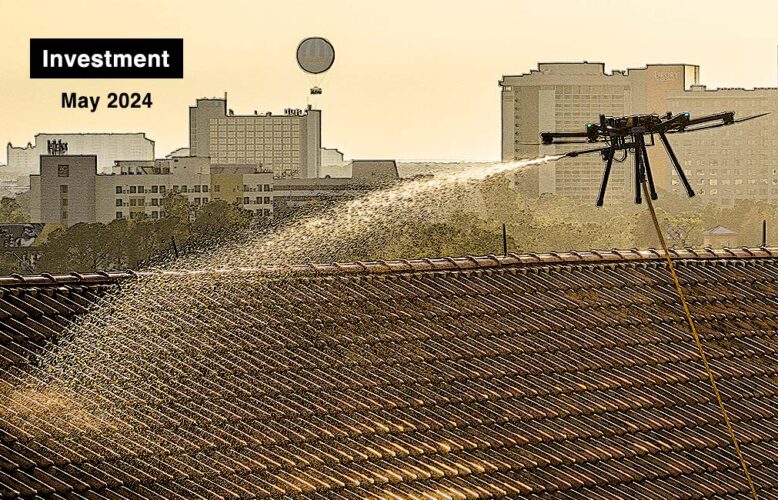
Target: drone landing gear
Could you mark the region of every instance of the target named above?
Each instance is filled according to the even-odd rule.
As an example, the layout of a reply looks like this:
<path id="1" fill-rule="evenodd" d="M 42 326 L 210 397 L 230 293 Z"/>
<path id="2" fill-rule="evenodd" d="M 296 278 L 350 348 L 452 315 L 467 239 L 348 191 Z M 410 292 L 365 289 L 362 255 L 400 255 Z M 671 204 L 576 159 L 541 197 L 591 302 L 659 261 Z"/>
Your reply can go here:
<path id="1" fill-rule="evenodd" d="M 596 204 L 599 207 L 603 206 L 605 194 L 607 187 L 612 166 L 613 160 L 615 153 L 613 149 L 607 149 L 605 153 L 606 166 L 602 181 L 598 198 Z"/>
<path id="2" fill-rule="evenodd" d="M 683 171 L 677 158 L 664 132 L 659 132 L 659 135 L 665 149 L 672 163 L 675 170 L 689 197 L 694 197 L 695 193 Z"/>
<path id="3" fill-rule="evenodd" d="M 652 200 L 656 200 L 658 197 L 656 192 L 644 138 L 643 133 L 638 133 L 633 136 L 635 165 L 635 200 L 636 204 L 642 204 L 641 191 L 641 184 L 645 177 L 647 181 L 649 189 L 649 195 Z"/>
<path id="4" fill-rule="evenodd" d="M 622 150 L 634 153 L 634 174 L 635 204 L 641 204 L 643 200 L 641 189 L 644 178 L 648 188 L 648 195 L 653 201 L 658 198 L 647 150 L 647 146 L 644 133 L 638 132 L 631 135 L 632 143 L 626 143 L 622 140 L 608 148 L 601 151 L 606 164 L 596 206 L 603 206 L 616 150 Z M 666 136 L 662 131 L 658 133 L 676 173 L 684 187 L 688 196 L 692 198 L 695 194 Z M 651 134 L 651 141 L 649 145 L 654 145 L 653 134 Z"/>

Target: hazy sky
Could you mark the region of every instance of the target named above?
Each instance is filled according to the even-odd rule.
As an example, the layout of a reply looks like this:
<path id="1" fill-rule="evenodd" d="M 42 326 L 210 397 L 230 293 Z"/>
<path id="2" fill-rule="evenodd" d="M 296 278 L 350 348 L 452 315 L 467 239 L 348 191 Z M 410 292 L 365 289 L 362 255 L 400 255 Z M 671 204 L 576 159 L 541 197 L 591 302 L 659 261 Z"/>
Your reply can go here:
<path id="1" fill-rule="evenodd" d="M 778 3 L 774 0 L 616 0 L 386 1 L 251 1 L 247 0 L 189 1 L 72 0 L 40 1 L 0 0 L 3 22 L 0 26 L 0 110 L 0 140 L 23 146 L 38 132 L 144 131 L 156 141 L 158 157 L 175 148 L 188 145 L 188 107 L 198 98 L 229 94 L 229 107 L 239 114 L 306 106 L 311 80 L 297 67 L 294 56 L 297 43 L 306 36 L 325 36 L 336 46 L 336 62 L 321 85 L 325 92 L 314 104 L 323 110 L 323 146 L 340 148 L 349 158 L 448 159 L 499 159 L 499 80 L 502 75 L 526 72 L 540 61 L 597 61 L 617 69 L 661 62 L 700 64 L 702 82 L 710 86 L 775 86 Z M 29 41 L 30 37 L 184 37 L 185 76 L 184 80 L 29 80 Z M 64 91 L 103 96 L 111 91 L 152 92 L 154 104 L 151 110 L 61 110 L 60 94 Z"/>

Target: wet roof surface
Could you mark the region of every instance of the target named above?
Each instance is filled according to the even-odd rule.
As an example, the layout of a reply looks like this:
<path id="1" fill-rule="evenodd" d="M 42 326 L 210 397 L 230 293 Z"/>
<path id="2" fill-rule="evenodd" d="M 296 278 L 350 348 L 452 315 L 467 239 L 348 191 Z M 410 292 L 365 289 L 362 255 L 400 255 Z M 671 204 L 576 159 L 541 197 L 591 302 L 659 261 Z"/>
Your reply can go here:
<path id="1" fill-rule="evenodd" d="M 45 420 L 10 413 L 0 420 L 0 491 L 4 494 L 121 497 L 299 496 L 309 498 L 471 498 L 487 496 L 581 498 L 659 498 L 728 496 L 749 499 L 748 490 L 666 269 L 656 252 L 617 252 L 494 257 L 296 267 L 285 280 L 256 282 L 257 269 L 208 275 L 214 286 L 246 291 L 240 301 L 214 296 L 211 311 L 232 319 L 223 330 L 214 330 L 208 347 L 192 341 L 191 332 L 171 332 L 169 342 L 182 350 L 138 362 L 138 374 L 104 388 L 106 401 L 123 400 L 122 416 L 132 425 L 119 430 L 48 425 Z M 773 249 L 677 253 L 679 274 L 760 498 L 778 498 L 778 253 Z M 24 375 L 31 354 L 127 274 L 0 279 L 0 404 Z M 144 379 L 152 369 L 162 378 L 164 392 Z M 182 354 L 199 362 L 189 370 L 180 366 Z M 248 315 L 246 301 L 258 306 Z"/>

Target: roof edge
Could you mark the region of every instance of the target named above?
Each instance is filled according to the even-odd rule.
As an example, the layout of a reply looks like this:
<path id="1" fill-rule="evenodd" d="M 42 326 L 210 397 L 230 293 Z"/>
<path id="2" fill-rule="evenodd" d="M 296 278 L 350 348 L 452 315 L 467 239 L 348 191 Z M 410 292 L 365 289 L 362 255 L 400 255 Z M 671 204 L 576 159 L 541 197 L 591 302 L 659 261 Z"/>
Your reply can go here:
<path id="1" fill-rule="evenodd" d="M 643 262 L 664 260 L 664 251 L 654 249 L 640 250 L 636 249 L 614 250 L 604 251 L 581 251 L 496 255 L 430 258 L 410 260 L 349 262 L 345 263 L 286 265 L 199 270 L 186 270 L 120 271 L 64 274 L 58 275 L 44 274 L 23 276 L 18 274 L 0 277 L 0 287 L 14 287 L 72 285 L 90 285 L 111 284 L 140 276 L 225 273 L 259 273 L 271 275 L 327 275 L 382 274 L 399 272 L 454 271 L 511 267 L 521 267 L 548 264 L 585 264 Z M 688 247 L 669 251 L 673 260 L 736 260 L 774 258 L 778 256 L 778 247 L 749 247 L 716 249 Z"/>

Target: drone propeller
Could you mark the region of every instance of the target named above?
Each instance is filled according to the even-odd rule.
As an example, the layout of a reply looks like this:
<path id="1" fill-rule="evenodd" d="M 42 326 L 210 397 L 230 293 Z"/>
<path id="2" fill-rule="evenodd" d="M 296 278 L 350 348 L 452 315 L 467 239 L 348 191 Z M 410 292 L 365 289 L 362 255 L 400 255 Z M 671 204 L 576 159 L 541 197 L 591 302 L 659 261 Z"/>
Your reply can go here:
<path id="1" fill-rule="evenodd" d="M 716 128 L 735 124 L 762 117 L 771 114 L 769 113 L 763 113 L 754 115 L 738 119 L 731 122 L 720 123 L 699 127 L 692 128 L 688 128 L 683 130 L 670 130 L 666 131 L 667 134 L 692 132 Z"/>

